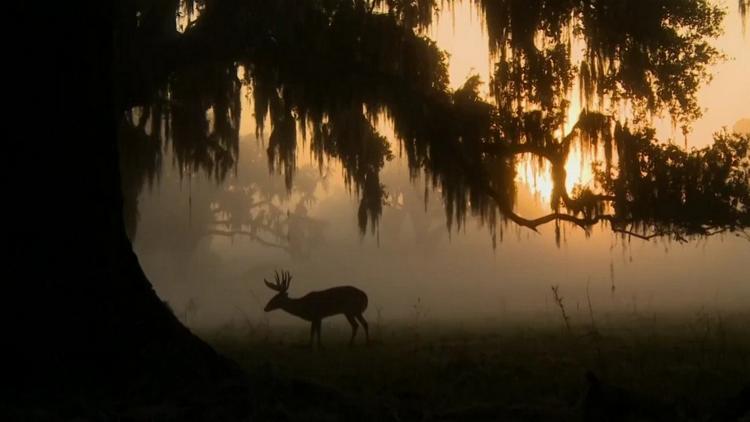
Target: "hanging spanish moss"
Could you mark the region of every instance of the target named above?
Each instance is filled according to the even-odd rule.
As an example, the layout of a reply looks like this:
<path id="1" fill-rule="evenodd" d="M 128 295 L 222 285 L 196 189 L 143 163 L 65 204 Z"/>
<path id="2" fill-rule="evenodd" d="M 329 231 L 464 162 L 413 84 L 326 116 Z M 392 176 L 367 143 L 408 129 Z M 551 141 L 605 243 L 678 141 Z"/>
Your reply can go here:
<path id="1" fill-rule="evenodd" d="M 388 141 L 374 128 L 378 118 L 390 119 L 412 175 L 424 173 L 444 202 L 448 228 L 461 227 L 468 214 L 478 216 L 494 236 L 498 221 L 536 230 L 542 224 L 567 222 L 588 231 L 594 224 L 607 224 L 613 231 L 639 237 L 668 236 L 682 241 L 690 236 L 745 229 L 749 225 L 748 136 L 719 134 L 713 146 L 691 151 L 658 142 L 648 124 L 649 116 L 667 113 L 686 130 L 701 112 L 696 99 L 697 90 L 711 78 L 707 68 L 722 57 L 710 41 L 719 34 L 724 12 L 706 0 L 596 1 L 474 1 L 482 12 L 496 66 L 489 101 L 479 96 L 479 77 L 469 78 L 463 87 L 454 91 L 448 88 L 447 57 L 423 32 L 437 7 L 451 7 L 452 1 L 343 0 L 294 2 L 283 0 L 269 5 L 258 1 L 232 2 L 197 1 L 141 8 L 134 29 L 173 43 L 168 67 L 150 82 L 155 89 L 136 98 L 122 99 L 127 104 L 147 104 L 153 134 L 173 149 L 177 168 L 204 172 L 220 182 L 237 162 L 241 87 L 246 84 L 252 92 L 256 125 L 261 136 L 268 130 L 268 169 L 283 174 L 288 191 L 294 183 L 298 142 L 310 136 L 312 152 L 320 164 L 330 158 L 342 163 L 346 182 L 360 199 L 358 222 L 362 233 L 375 229 L 388 197 L 388 187 L 380 181 L 379 173 L 392 155 Z M 531 155 L 539 166 L 550 166 L 552 178 L 551 214 L 532 219 L 523 218 L 514 211 L 516 162 Z M 604 152 L 604 165 L 597 168 L 595 185 L 567 192 L 565 163 L 573 145 Z M 180 7 L 198 12 L 182 35 L 165 29 L 162 14 Z M 583 110 L 568 133 L 564 133 L 573 90 L 577 84 Z M 212 44 L 189 45 L 197 32 L 212 36 Z M 626 124 L 614 111 L 626 103 L 630 114 Z M 143 130 L 143 123 L 125 119 L 126 130 Z M 140 64 L 156 62 L 145 51 Z M 246 70 L 241 81 L 236 74 L 240 64 Z M 180 55 L 190 45 L 190 62 Z M 129 17 L 137 9 L 122 11 Z"/>

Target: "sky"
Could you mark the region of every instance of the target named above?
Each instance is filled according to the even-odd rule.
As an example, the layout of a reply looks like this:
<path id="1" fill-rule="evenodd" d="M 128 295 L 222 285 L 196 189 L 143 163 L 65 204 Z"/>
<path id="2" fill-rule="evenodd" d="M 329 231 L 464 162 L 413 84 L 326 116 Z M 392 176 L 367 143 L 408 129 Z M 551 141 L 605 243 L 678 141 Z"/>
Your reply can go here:
<path id="1" fill-rule="evenodd" d="M 712 138 L 712 134 L 723 127 L 730 129 L 742 118 L 750 118 L 750 85 L 748 75 L 750 71 L 750 29 L 743 37 L 742 24 L 735 0 L 715 2 L 727 9 L 724 34 L 715 41 L 715 46 L 727 55 L 727 60 L 713 67 L 714 80 L 701 88 L 698 94 L 699 102 L 705 111 L 703 117 L 694 123 L 692 132 L 688 137 L 688 146 L 702 147 L 709 144 Z M 452 88 L 456 88 L 461 86 L 468 76 L 478 73 L 483 81 L 489 81 L 492 67 L 488 52 L 488 40 L 483 26 L 482 19 L 474 5 L 468 1 L 458 1 L 452 10 L 444 10 L 435 16 L 435 24 L 426 33 L 437 42 L 438 46 L 450 54 L 449 70 Z M 681 145 L 685 142 L 680 129 L 673 129 L 670 118 L 665 118 L 655 122 L 660 139 L 673 139 Z M 487 94 L 486 84 L 484 93 Z"/>

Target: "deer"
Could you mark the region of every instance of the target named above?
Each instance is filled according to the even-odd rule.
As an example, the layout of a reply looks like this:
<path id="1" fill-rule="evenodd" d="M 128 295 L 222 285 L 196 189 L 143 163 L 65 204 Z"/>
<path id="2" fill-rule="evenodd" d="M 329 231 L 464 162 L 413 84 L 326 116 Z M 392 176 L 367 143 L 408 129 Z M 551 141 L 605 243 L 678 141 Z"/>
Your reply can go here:
<path id="1" fill-rule="evenodd" d="M 263 310 L 266 312 L 281 309 L 295 316 L 311 322 L 310 341 L 310 347 L 313 347 L 313 340 L 317 335 L 317 346 L 321 348 L 321 320 L 326 317 L 342 314 L 347 318 L 352 330 L 349 346 L 353 346 L 355 337 L 359 326 L 358 322 L 363 326 L 366 338 L 366 343 L 369 344 L 368 324 L 363 315 L 368 303 L 368 298 L 365 292 L 352 286 L 339 286 L 320 291 L 313 291 L 299 298 L 290 298 L 287 293 L 292 279 L 290 272 L 286 271 L 279 272 L 275 270 L 275 283 L 271 283 L 264 278 L 264 282 L 267 287 L 277 292 L 270 300 Z"/>

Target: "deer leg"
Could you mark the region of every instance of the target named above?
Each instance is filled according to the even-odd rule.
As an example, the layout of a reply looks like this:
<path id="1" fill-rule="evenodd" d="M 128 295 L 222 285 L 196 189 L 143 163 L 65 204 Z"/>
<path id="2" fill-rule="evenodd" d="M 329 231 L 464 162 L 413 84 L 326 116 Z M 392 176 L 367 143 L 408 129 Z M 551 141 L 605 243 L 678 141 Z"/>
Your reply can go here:
<path id="1" fill-rule="evenodd" d="M 357 321 L 356 321 L 354 316 L 350 314 L 346 314 L 346 317 L 352 328 L 352 332 L 349 344 L 351 347 L 354 343 L 354 341 L 358 327 Z"/>
<path id="2" fill-rule="evenodd" d="M 321 321 L 320 319 L 313 321 L 313 328 L 317 333 L 317 341 L 318 349 L 322 348 L 321 347 Z"/>
<path id="3" fill-rule="evenodd" d="M 313 341 L 316 330 L 316 322 L 314 321 L 311 322 L 310 337 L 309 346 L 312 350 L 313 346 Z"/>
<path id="4" fill-rule="evenodd" d="M 366 343 L 369 344 L 369 337 L 368 324 L 363 315 L 361 313 L 357 315 L 356 314 L 356 319 L 360 322 L 364 329 L 366 338 Z"/>

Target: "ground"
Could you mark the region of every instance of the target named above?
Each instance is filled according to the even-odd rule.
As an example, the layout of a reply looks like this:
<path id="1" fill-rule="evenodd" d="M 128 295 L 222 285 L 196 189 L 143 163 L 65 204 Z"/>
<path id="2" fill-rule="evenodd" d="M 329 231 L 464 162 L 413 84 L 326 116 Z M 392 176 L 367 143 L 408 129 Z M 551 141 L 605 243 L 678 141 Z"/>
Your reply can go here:
<path id="1" fill-rule="evenodd" d="M 311 351 L 307 346 L 307 327 L 272 327 L 267 324 L 237 323 L 200 333 L 211 345 L 255 376 L 258 381 L 284 379 L 319 386 L 373 419 L 414 420 L 599 420 L 651 420 L 737 420 L 747 409 L 739 396 L 750 388 L 750 313 L 721 314 L 701 311 L 684 315 L 615 315 L 596 320 L 572 317 L 569 330 L 560 317 L 521 322 L 478 321 L 461 323 L 411 321 L 371 324 L 373 343 L 348 348 L 346 327 L 334 324 L 324 327 L 324 349 Z M 283 419 L 328 420 L 331 414 L 315 416 L 317 399 L 307 400 L 294 387 L 267 385 L 268 395 L 286 395 L 272 405 Z M 296 402 L 310 402 L 310 406 L 300 410 Z"/>

